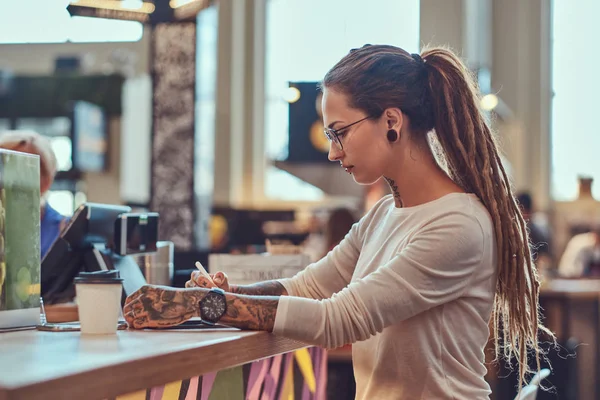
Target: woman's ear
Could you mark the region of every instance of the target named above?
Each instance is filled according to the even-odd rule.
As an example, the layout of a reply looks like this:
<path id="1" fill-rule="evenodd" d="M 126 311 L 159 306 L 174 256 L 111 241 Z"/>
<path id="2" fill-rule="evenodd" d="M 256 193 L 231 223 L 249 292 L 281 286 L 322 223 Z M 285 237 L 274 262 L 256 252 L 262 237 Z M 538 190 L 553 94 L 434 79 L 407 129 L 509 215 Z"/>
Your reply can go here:
<path id="1" fill-rule="evenodd" d="M 384 111 L 384 114 L 386 122 L 386 126 L 388 130 L 394 130 L 401 133 L 402 129 L 404 120 L 404 116 L 402 112 L 399 108 L 389 108 Z"/>

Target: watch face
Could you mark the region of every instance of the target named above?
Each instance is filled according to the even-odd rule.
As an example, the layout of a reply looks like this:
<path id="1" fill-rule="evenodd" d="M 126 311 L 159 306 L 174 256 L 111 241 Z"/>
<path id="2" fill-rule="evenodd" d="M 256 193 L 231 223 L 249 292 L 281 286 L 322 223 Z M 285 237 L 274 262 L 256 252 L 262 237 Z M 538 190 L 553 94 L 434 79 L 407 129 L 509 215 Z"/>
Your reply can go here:
<path id="1" fill-rule="evenodd" d="M 208 321 L 212 322 L 216 322 L 222 317 L 226 310 L 226 301 L 225 296 L 210 292 L 201 300 L 200 304 L 201 318 Z"/>

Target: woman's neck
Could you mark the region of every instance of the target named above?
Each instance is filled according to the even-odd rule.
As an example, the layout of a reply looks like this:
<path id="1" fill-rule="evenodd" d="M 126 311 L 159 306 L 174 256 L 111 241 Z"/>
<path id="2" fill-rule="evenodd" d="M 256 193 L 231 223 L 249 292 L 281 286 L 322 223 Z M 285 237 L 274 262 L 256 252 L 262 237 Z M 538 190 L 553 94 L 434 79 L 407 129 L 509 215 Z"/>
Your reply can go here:
<path id="1" fill-rule="evenodd" d="M 420 155 L 412 157 L 404 157 L 405 162 L 393 171 L 386 175 L 385 178 L 394 197 L 396 207 L 410 207 L 429 202 L 439 198 L 449 193 L 464 192 L 462 188 L 453 181 L 448 176 L 439 166 L 433 157 Z"/>

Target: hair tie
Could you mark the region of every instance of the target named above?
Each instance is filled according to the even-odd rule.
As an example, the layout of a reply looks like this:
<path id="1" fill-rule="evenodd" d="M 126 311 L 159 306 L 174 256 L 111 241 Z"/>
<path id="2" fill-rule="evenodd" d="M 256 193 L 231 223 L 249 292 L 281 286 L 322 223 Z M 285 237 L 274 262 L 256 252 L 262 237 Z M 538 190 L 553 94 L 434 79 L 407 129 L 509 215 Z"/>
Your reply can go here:
<path id="1" fill-rule="evenodd" d="M 425 61 L 420 55 L 416 53 L 412 53 L 411 56 L 413 59 L 414 60 L 419 63 L 425 63 Z"/>

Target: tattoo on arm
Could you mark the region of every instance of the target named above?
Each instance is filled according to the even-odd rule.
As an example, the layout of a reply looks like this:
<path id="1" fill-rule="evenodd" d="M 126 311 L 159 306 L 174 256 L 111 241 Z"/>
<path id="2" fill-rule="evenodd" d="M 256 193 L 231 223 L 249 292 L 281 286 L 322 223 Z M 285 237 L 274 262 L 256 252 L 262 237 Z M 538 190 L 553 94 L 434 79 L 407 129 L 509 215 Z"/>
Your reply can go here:
<path id="1" fill-rule="evenodd" d="M 131 316 L 134 320 L 133 323 L 134 327 L 152 327 L 171 326 L 179 324 L 196 315 L 198 311 L 198 303 L 205 294 L 199 291 L 188 291 L 166 290 L 159 287 L 145 287 L 141 289 L 140 300 L 132 305 L 126 306 L 124 313 L 132 311 Z"/>
<path id="2" fill-rule="evenodd" d="M 209 290 L 201 288 L 178 289 L 154 286 L 145 286 L 129 297 L 123 311 L 129 325 L 134 328 L 161 327 L 168 327 L 177 325 L 195 316 L 200 316 L 199 304 Z M 279 300 L 278 296 L 251 296 L 240 294 L 226 293 L 227 309 L 226 313 L 219 321 L 225 324 L 243 329 L 271 331 L 273 330 Z"/>
<path id="3" fill-rule="evenodd" d="M 278 297 L 272 296 L 250 296 L 235 294 L 226 294 L 227 302 L 227 309 L 226 314 L 218 321 L 224 324 L 243 329 L 272 331 L 274 325 L 276 313 L 279 301 Z"/>
<path id="4" fill-rule="evenodd" d="M 284 296 L 288 294 L 284 286 L 280 282 L 272 280 L 274 281 L 270 281 L 260 282 L 255 284 L 249 285 L 230 285 L 230 289 L 231 293 L 246 295 L 257 296 Z"/>
<path id="5" fill-rule="evenodd" d="M 389 178 L 385 177 L 385 179 L 388 183 L 391 189 L 395 202 L 396 206 L 400 207 L 404 206 L 398 190 L 398 187 L 394 180 L 393 180 Z"/>

